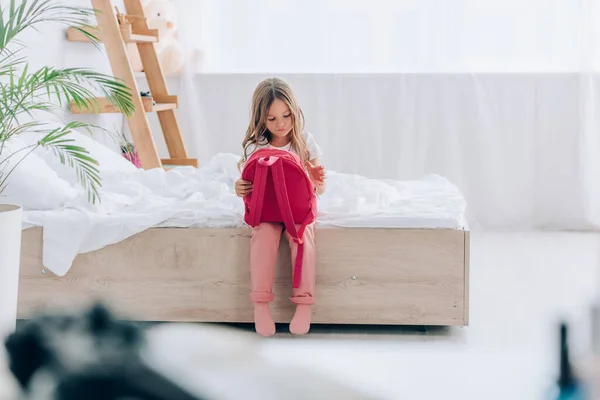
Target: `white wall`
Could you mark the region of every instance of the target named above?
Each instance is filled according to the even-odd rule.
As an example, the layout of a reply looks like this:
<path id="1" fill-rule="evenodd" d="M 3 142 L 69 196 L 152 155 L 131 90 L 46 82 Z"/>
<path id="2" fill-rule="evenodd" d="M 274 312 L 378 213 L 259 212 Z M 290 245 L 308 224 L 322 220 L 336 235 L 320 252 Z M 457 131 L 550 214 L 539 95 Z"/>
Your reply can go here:
<path id="1" fill-rule="evenodd" d="M 202 30 L 203 44 L 206 54 L 205 73 L 322 73 L 477 72 L 576 71 L 579 65 L 580 52 L 586 44 L 581 41 L 581 21 L 584 15 L 591 18 L 596 37 L 600 37 L 600 12 L 596 0 L 294 0 L 203 0 Z M 178 1 L 185 8 L 186 0 Z M 600 45 L 598 41 L 594 45 L 597 51 Z"/>
<path id="2" fill-rule="evenodd" d="M 73 67 L 82 67 L 89 68 L 102 73 L 112 74 L 110 66 L 103 47 L 99 50 L 90 43 L 82 43 L 70 42 L 66 40 L 66 27 L 56 23 L 45 23 L 38 26 L 38 31 L 31 29 L 23 32 L 18 38 L 28 46 L 26 52 L 30 65 L 30 70 L 40 68 L 44 66 L 51 66 L 60 68 Z M 81 115 L 74 115 L 64 106 L 64 118 L 68 120 L 75 119 L 95 124 L 115 132 L 122 132 L 123 118 L 120 114 Z M 115 141 L 100 132 L 96 137 L 101 142 L 118 151 L 118 147 Z M 70 0 L 62 3 L 73 6 L 82 7 L 91 7 L 91 2 L 87 0 Z"/>

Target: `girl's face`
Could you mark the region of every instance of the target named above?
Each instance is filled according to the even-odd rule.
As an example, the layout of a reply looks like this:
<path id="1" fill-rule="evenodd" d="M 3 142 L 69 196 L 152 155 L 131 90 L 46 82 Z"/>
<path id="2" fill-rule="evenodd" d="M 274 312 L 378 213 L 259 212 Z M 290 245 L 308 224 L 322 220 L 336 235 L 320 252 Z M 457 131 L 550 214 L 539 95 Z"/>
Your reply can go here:
<path id="1" fill-rule="evenodd" d="M 278 98 L 275 98 L 268 111 L 266 123 L 267 128 L 273 136 L 280 138 L 286 137 L 292 128 L 292 114 L 285 102 Z"/>

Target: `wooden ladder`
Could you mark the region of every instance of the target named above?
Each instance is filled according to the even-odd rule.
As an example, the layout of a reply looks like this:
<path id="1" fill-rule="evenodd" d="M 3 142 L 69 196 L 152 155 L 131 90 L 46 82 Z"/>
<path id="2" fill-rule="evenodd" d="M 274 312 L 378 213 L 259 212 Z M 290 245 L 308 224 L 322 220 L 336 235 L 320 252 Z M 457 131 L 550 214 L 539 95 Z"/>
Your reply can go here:
<path id="1" fill-rule="evenodd" d="M 185 165 L 197 166 L 197 159 L 189 159 L 181 134 L 175 111 L 178 106 L 178 97 L 168 93 L 167 86 L 154 45 L 159 39 L 157 30 L 149 30 L 140 0 L 124 0 L 126 15 L 116 15 L 110 0 L 91 0 L 93 8 L 97 10 L 96 17 L 98 25 L 91 33 L 104 44 L 114 76 L 123 80 L 132 92 L 135 109 L 132 116 L 127 119 L 135 147 L 139 156 L 142 168 L 148 169 L 166 166 Z M 128 56 L 127 45 L 132 43 L 137 46 L 152 98 L 142 97 Z M 170 158 L 160 160 L 152 135 L 146 112 L 156 112 L 160 123 L 168 150 Z M 76 28 L 70 27 L 67 31 L 67 41 L 90 42 L 89 38 Z M 97 112 L 107 113 L 119 111 L 104 98 L 98 98 L 99 108 Z M 72 101 L 69 107 L 73 113 L 95 113 L 85 109 L 81 109 Z"/>

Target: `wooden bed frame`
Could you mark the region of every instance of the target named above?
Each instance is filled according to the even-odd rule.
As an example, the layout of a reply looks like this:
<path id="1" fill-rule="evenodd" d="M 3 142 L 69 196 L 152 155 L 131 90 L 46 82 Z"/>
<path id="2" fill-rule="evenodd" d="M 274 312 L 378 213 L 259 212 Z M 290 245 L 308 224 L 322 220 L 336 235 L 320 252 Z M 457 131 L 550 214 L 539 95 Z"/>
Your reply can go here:
<path id="1" fill-rule="evenodd" d="M 42 228 L 31 228 L 23 231 L 18 310 L 18 319 L 27 319 L 46 306 L 59 304 L 80 304 L 95 298 L 104 299 L 118 311 L 140 321 L 249 322 L 253 322 L 253 306 L 249 299 L 250 277 L 248 268 L 250 231 L 246 229 L 153 228 L 106 248 L 78 256 L 69 272 L 63 277 L 57 277 L 42 266 Z M 468 325 L 469 293 L 469 232 L 464 230 L 436 229 L 390 229 L 318 228 L 316 232 L 317 250 L 317 283 L 313 322 L 327 324 L 457 325 Z M 275 322 L 289 322 L 295 308 L 289 300 L 291 293 L 291 271 L 290 252 L 286 240 L 282 240 L 274 289 L 276 297 L 270 308 Z"/>

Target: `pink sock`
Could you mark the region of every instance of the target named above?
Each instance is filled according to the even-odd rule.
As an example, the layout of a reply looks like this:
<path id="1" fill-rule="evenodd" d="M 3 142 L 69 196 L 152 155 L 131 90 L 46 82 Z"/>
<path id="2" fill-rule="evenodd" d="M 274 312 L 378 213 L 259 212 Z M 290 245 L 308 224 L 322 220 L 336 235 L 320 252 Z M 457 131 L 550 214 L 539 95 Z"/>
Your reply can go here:
<path id="1" fill-rule="evenodd" d="M 276 330 L 275 325 L 270 314 L 269 305 L 268 303 L 255 303 L 255 311 L 254 315 L 256 332 L 260 335 L 266 337 L 274 335 Z"/>
<path id="2" fill-rule="evenodd" d="M 290 324 L 290 332 L 297 335 L 303 335 L 309 332 L 311 321 L 311 309 L 310 305 L 302 304 L 298 304 L 296 308 L 295 314 Z"/>

